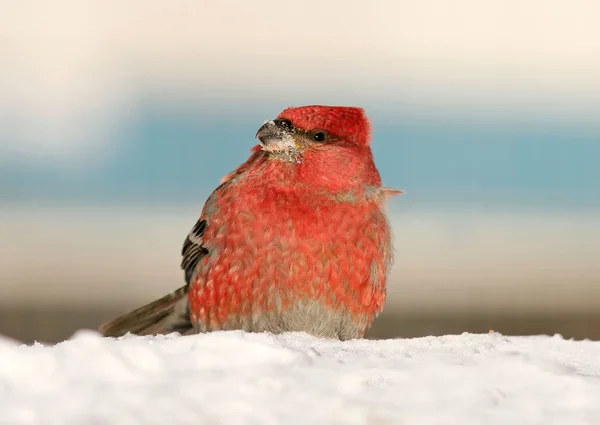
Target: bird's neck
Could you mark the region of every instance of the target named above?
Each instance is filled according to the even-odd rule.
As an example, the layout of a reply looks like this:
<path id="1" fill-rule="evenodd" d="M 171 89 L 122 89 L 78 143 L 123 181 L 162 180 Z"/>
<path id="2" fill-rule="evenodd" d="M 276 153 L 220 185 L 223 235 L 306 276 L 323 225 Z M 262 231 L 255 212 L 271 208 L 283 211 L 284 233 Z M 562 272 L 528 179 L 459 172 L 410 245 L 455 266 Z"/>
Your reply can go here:
<path id="1" fill-rule="evenodd" d="M 258 187 L 274 196 L 283 196 L 288 195 L 314 203 L 320 199 L 324 201 L 349 202 L 362 202 L 377 198 L 380 192 L 381 182 L 379 175 L 374 166 L 369 163 L 369 156 L 366 161 L 345 157 L 343 161 L 331 160 L 321 157 L 319 161 L 314 158 L 305 158 L 301 163 L 293 163 L 273 158 L 265 157 L 263 161 L 257 162 L 248 173 L 249 178 L 252 182 L 251 187 Z"/>

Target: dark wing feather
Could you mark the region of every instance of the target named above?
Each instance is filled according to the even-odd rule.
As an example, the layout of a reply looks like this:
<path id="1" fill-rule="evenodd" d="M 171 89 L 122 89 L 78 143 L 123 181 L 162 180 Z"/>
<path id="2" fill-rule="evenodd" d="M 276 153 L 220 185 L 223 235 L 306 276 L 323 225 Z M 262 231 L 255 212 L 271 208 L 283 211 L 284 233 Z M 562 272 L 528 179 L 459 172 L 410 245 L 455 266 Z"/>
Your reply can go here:
<path id="1" fill-rule="evenodd" d="M 189 285 L 196 273 L 196 267 L 201 258 L 207 254 L 208 250 L 203 245 L 203 237 L 207 224 L 206 220 L 199 219 L 195 226 L 190 232 L 183 243 L 181 268 L 185 271 L 185 280 L 188 286 Z"/>

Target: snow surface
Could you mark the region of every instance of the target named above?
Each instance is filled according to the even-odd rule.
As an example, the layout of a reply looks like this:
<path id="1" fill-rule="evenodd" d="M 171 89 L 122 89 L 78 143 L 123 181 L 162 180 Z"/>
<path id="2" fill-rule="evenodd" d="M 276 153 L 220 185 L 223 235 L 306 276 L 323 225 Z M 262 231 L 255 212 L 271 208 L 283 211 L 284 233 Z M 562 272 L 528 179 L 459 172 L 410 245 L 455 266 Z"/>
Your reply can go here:
<path id="1" fill-rule="evenodd" d="M 600 424 L 600 342 L 563 340 L 560 336 L 508 337 L 496 333 L 480 335 L 469 334 L 411 339 L 338 341 L 318 339 L 304 334 L 251 334 L 240 332 L 223 332 L 182 337 L 175 334 L 156 337 L 127 336 L 120 339 L 102 338 L 91 330 L 76 333 L 70 340 L 53 346 L 26 345 L 0 338 L 0 424 L 75 424 L 79 425 L 130 424 L 411 424 Z"/>

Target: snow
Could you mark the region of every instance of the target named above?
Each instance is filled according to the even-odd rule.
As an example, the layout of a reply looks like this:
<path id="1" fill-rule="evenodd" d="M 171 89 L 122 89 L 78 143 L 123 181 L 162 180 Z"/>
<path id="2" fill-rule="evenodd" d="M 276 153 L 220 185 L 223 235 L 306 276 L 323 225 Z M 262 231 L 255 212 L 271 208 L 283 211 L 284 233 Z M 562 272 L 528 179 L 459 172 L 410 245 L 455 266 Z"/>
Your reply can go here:
<path id="1" fill-rule="evenodd" d="M 252 334 L 241 332 L 222 332 L 181 337 L 175 334 L 155 337 L 128 336 L 118 339 L 102 338 L 93 331 L 81 331 L 65 342 L 52 346 L 37 344 L 29 346 L 0 338 L 0 424 L 61 424 L 93 425 L 116 424 L 411 424 L 600 424 L 600 342 L 564 340 L 561 336 L 508 337 L 495 333 L 479 335 L 471 334 L 375 341 L 369 340 L 338 341 L 318 339 L 304 334 Z"/>

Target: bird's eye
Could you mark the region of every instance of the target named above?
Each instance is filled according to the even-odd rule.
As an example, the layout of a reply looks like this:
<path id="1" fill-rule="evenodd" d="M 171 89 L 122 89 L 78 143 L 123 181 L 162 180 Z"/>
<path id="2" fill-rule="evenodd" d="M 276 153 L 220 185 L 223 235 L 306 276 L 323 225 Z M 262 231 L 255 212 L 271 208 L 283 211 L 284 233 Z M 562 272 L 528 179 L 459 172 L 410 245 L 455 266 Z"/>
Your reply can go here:
<path id="1" fill-rule="evenodd" d="M 321 142 L 325 140 L 326 138 L 326 133 L 321 131 L 319 131 L 313 135 L 313 139 L 316 141 Z"/>

